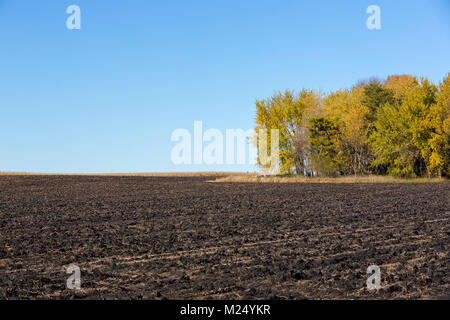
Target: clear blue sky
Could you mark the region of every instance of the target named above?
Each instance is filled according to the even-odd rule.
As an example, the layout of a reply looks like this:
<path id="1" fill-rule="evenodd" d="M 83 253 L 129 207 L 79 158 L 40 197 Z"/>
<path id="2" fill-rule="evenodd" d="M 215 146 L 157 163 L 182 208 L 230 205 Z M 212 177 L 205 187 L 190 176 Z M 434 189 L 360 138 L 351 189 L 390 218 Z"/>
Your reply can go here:
<path id="1" fill-rule="evenodd" d="M 252 170 L 251 166 L 209 166 L 205 165 L 177 166 L 171 163 L 170 152 L 176 143 L 170 141 L 171 132 L 179 127 L 193 130 L 193 120 L 202 120 L 205 129 L 251 128 L 253 124 L 255 99 L 269 96 L 277 90 L 309 88 L 327 91 L 350 86 L 358 80 L 372 76 L 385 77 L 390 74 L 410 74 L 427 77 L 437 84 L 450 69 L 450 5 L 448 0 L 371 0 L 339 1 L 263 0 L 115 1 L 91 0 L 53 1 L 0 0 L 0 171 L 57 172 L 159 172 L 163 171 Z M 73 3 L 81 7 L 82 30 L 66 29 L 66 8 Z M 382 29 L 371 31 L 366 28 L 366 8 L 372 4 L 380 5 Z"/>

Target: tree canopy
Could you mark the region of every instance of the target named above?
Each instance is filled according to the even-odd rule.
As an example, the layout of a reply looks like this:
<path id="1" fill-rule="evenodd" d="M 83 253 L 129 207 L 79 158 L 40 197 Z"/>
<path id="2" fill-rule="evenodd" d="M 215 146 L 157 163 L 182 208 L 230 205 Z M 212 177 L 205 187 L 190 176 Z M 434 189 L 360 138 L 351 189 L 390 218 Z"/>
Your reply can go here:
<path id="1" fill-rule="evenodd" d="M 450 177 L 450 73 L 436 86 L 427 79 L 406 75 L 391 75 L 384 81 L 376 79 L 361 81 L 350 89 L 344 89 L 324 95 L 304 88 L 297 94 L 293 91 L 278 92 L 270 98 L 256 101 L 255 134 L 257 141 L 260 130 L 279 129 L 279 173 L 284 174 L 316 175 L 383 174 L 404 177 L 433 176 Z"/>

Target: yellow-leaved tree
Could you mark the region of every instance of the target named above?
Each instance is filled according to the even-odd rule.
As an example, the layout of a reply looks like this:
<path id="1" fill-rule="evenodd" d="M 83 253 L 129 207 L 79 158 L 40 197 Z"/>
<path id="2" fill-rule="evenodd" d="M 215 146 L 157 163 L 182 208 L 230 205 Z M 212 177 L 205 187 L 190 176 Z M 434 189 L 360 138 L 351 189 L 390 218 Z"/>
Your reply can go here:
<path id="1" fill-rule="evenodd" d="M 369 172 L 370 166 L 370 152 L 369 147 L 366 141 L 368 138 L 369 128 L 367 120 L 367 115 L 369 111 L 368 107 L 363 104 L 364 88 L 355 86 L 350 90 L 341 90 L 331 94 L 324 100 L 324 115 L 336 122 L 339 128 L 338 138 L 336 142 L 336 160 L 338 164 L 338 168 L 345 174 L 365 174 Z"/>
<path id="2" fill-rule="evenodd" d="M 275 94 L 270 98 L 256 101 L 255 134 L 256 138 L 255 143 L 257 146 L 261 140 L 267 139 L 263 142 L 267 144 L 270 153 L 271 138 L 270 131 L 273 129 L 279 129 L 279 164 L 278 173 L 285 174 L 299 173 L 302 174 L 307 168 L 308 152 L 307 148 L 308 144 L 306 128 L 308 118 L 316 112 L 320 106 L 320 95 L 308 90 L 302 90 L 297 96 L 293 91 L 287 90 L 284 92 L 279 92 Z M 267 165 L 262 156 L 258 153 L 257 163 L 262 169 Z M 268 135 L 261 135 L 265 131 Z"/>
<path id="3" fill-rule="evenodd" d="M 405 177 L 427 176 L 450 177 L 450 72 L 437 87 L 426 78 L 419 79 L 408 75 L 397 75 L 389 76 L 386 81 L 375 79 L 361 82 L 351 88 L 336 91 L 324 96 L 313 91 L 304 89 L 297 95 L 292 91 L 279 92 L 267 99 L 256 101 L 256 140 L 266 142 L 270 151 L 272 139 L 270 133 L 271 129 L 279 129 L 279 164 L 276 169 L 277 173 L 286 174 L 317 175 L 362 174 L 388 174 Z M 258 164 L 263 168 L 267 167 L 267 159 L 261 151 L 258 155 Z M 261 130 L 265 130 L 268 134 L 261 134 Z"/>

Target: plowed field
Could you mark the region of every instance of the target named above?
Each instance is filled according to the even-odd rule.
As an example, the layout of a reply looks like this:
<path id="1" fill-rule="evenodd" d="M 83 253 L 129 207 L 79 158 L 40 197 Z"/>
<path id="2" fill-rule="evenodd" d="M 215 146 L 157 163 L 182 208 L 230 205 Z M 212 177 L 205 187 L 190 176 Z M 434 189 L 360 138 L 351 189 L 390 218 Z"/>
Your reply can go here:
<path id="1" fill-rule="evenodd" d="M 72 298 L 135 299 L 383 299 L 399 298 L 428 299 L 449 297 L 450 206 L 450 183 L 359 184 L 295 183 L 282 184 L 264 183 L 210 183 L 216 177 L 124 177 L 90 176 L 0 176 L 0 299 L 37 298 L 68 299 Z M 81 273 L 81 290 L 66 289 L 66 268 L 72 264 L 79 266 Z M 381 290 L 370 291 L 366 288 L 367 268 L 376 264 L 381 270 Z"/>

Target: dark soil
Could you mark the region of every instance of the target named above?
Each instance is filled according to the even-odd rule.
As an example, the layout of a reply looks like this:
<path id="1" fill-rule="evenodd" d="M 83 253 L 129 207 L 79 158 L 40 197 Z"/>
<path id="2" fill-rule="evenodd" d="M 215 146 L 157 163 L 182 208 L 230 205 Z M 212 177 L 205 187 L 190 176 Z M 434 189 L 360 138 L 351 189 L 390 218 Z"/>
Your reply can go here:
<path id="1" fill-rule="evenodd" d="M 449 199 L 450 183 L 360 184 L 336 184 L 208 183 L 215 177 L 112 177 L 90 176 L 0 176 L 0 299 L 46 298 L 159 299 L 384 299 L 398 298 L 427 299 L 449 297 L 449 276 L 450 222 Z M 71 263 L 81 267 L 81 290 L 66 289 L 66 269 Z M 366 287 L 367 267 L 375 264 L 381 268 L 381 290 L 369 291 Z"/>

